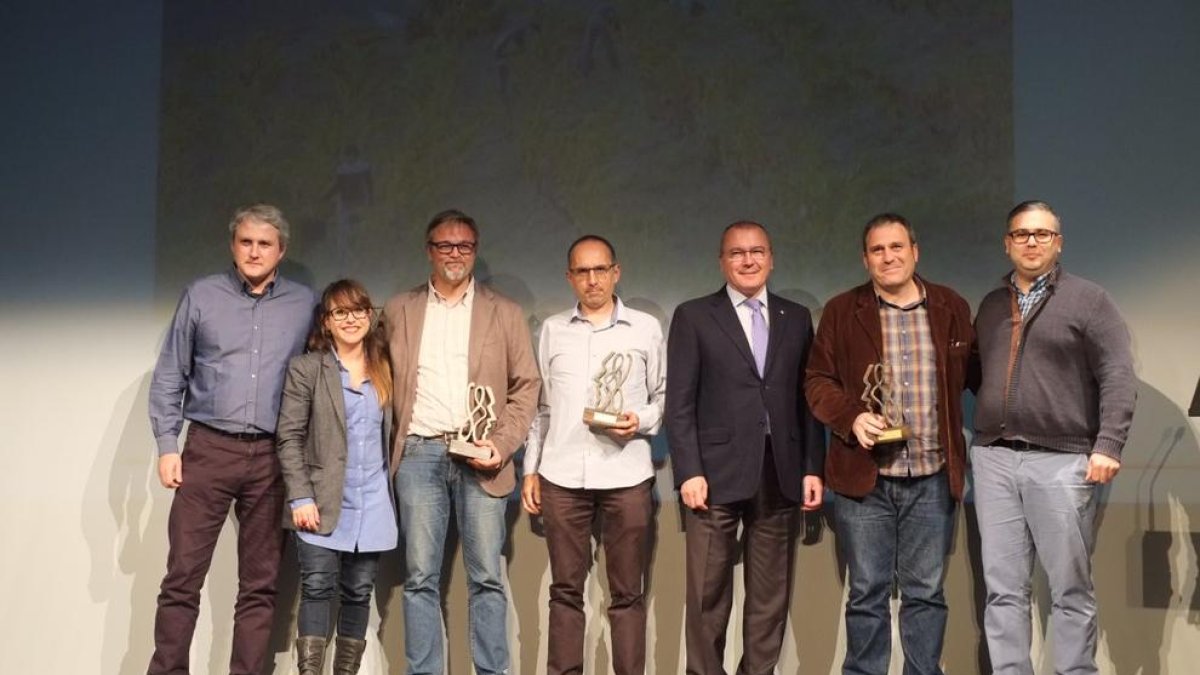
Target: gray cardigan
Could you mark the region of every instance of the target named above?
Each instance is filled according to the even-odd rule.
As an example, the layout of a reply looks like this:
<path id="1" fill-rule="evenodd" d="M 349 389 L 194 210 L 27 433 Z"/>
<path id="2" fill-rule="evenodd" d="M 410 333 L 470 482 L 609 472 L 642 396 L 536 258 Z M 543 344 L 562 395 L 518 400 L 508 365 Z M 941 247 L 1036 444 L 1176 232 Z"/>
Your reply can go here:
<path id="1" fill-rule="evenodd" d="M 341 376 L 333 353 L 326 352 L 312 352 L 294 357 L 289 364 L 284 386 L 276 432 L 276 443 L 286 490 L 286 500 L 282 516 L 284 528 L 294 529 L 290 508 L 286 504 L 301 498 L 313 498 L 320 514 L 319 534 L 330 534 L 334 529 L 339 519 L 344 485 L 347 453 L 344 400 Z M 385 435 L 383 444 L 385 459 L 391 446 L 392 406 L 387 404 L 384 408 L 383 430 Z"/>
<path id="2" fill-rule="evenodd" d="M 990 292 L 981 302 L 975 322 L 981 378 L 974 421 L 975 445 L 986 445 L 998 439 L 1022 440 L 1058 451 L 1081 453 L 1097 452 L 1119 459 L 1128 435 L 1136 399 L 1137 380 L 1133 372 L 1129 330 L 1109 295 L 1094 283 L 1067 273 L 1059 267 L 1052 272 L 1046 297 L 1020 322 L 1015 296 L 1006 275 L 1002 286 Z"/>

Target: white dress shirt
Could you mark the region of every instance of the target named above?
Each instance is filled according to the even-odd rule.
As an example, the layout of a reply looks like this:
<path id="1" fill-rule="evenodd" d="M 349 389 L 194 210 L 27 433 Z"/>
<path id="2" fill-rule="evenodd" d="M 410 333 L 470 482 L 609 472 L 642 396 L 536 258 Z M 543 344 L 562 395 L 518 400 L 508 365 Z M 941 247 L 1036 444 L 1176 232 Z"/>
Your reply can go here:
<path id="1" fill-rule="evenodd" d="M 628 308 L 617 297 L 610 323 L 596 327 L 579 313 L 578 306 L 552 316 L 543 323 L 539 339 L 538 364 L 543 383 L 538 412 L 527 439 L 524 464 L 525 475 L 539 474 L 554 484 L 567 488 L 608 489 L 630 487 L 651 478 L 654 472 L 649 437 L 658 432 L 664 412 L 666 375 L 665 342 L 659 322 L 649 314 Z M 583 421 L 584 408 L 595 405 L 593 380 L 611 352 L 624 352 L 633 362 L 622 388 L 624 404 L 622 412 L 633 411 L 640 422 L 635 436 L 623 443 L 589 427 Z"/>
<path id="2" fill-rule="evenodd" d="M 750 297 L 741 293 L 728 284 L 726 286 L 727 293 L 735 309 L 737 316 L 745 335 L 748 345 L 753 345 L 752 334 L 752 312 L 745 302 Z M 769 330 L 770 322 L 770 317 L 767 288 L 765 284 L 754 297 L 761 302 L 761 311 L 766 325 Z"/>
<path id="3" fill-rule="evenodd" d="M 430 283 L 417 364 L 417 379 L 412 418 L 407 434 L 431 436 L 460 429 L 467 420 L 467 393 L 469 373 L 468 352 L 475 282 L 472 278 L 464 295 L 458 302 L 451 304 Z"/>

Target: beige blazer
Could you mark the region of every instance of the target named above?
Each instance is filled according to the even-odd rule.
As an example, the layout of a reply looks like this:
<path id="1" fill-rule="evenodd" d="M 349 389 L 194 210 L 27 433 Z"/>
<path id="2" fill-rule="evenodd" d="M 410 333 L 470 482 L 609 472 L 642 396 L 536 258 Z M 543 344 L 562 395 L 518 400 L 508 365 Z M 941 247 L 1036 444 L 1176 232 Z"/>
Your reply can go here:
<path id="1" fill-rule="evenodd" d="M 508 496 L 515 487 L 515 473 L 511 459 L 525 439 L 535 413 L 540 383 L 527 322 L 519 305 L 480 283 L 476 283 L 472 311 L 468 349 L 469 382 L 491 386 L 496 395 L 495 409 L 497 422 L 489 437 L 502 455 L 501 468 L 491 472 L 475 472 L 482 488 L 492 496 Z M 393 474 L 399 465 L 412 416 L 416 388 L 418 359 L 429 288 L 425 283 L 388 301 L 383 312 L 391 331 L 389 343 L 394 377 L 394 418 L 396 423 L 391 465 Z"/>
<path id="2" fill-rule="evenodd" d="M 330 534 L 339 520 L 345 479 L 345 465 L 348 452 L 344 397 L 340 372 L 332 352 L 308 352 L 295 357 L 290 361 L 284 385 L 276 431 L 276 443 L 286 490 L 283 524 L 286 529 L 294 529 L 291 511 L 286 505 L 295 499 L 313 498 L 320 514 L 320 534 Z M 384 411 L 384 452 L 391 440 L 392 412 L 390 408 Z"/>

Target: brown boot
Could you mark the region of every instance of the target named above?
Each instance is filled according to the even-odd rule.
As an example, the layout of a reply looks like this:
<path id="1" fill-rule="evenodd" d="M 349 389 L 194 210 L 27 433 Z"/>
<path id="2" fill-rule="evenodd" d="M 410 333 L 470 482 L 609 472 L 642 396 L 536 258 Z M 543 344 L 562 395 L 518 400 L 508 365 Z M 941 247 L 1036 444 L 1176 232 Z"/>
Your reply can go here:
<path id="1" fill-rule="evenodd" d="M 336 646 L 333 671 L 334 675 L 357 675 L 366 645 L 366 640 L 363 640 L 339 636 L 336 639 Z"/>
<path id="2" fill-rule="evenodd" d="M 297 664 L 299 675 L 322 675 L 327 642 L 326 637 L 314 636 L 302 636 L 297 638 L 295 642 L 297 653 Z"/>

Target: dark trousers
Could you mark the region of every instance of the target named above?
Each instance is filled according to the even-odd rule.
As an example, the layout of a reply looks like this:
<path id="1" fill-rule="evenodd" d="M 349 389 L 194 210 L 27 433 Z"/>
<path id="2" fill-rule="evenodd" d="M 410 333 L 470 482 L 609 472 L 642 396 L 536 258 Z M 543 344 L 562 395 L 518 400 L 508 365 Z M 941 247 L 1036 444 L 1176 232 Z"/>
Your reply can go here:
<path id="1" fill-rule="evenodd" d="M 331 622 L 333 596 L 340 591 L 340 608 L 338 620 L 338 635 L 361 640 L 365 638 L 368 628 L 371 595 L 374 587 L 380 552 L 339 551 L 308 543 L 298 535 L 294 537 L 301 576 L 301 598 L 298 615 L 297 631 L 299 636 L 329 637 Z"/>
<path id="2" fill-rule="evenodd" d="M 547 674 L 583 674 L 585 622 L 583 594 L 592 559 L 591 537 L 594 518 L 600 517 L 602 543 L 605 549 L 606 569 L 611 598 L 607 613 L 611 631 L 613 670 L 617 675 L 640 674 L 645 670 L 646 636 L 645 578 L 652 513 L 651 479 L 628 488 L 602 490 L 572 489 L 561 487 L 541 478 L 542 513 L 552 573 L 550 592 Z"/>
<path id="3" fill-rule="evenodd" d="M 176 490 L 168 522 L 169 552 L 155 620 L 155 651 L 148 670 L 149 675 L 188 673 L 190 647 L 199 610 L 200 593 L 222 527 L 232 501 L 238 521 L 238 561 L 239 589 L 235 610 L 230 675 L 257 675 L 262 669 L 272 625 L 283 538 L 280 519 L 283 505 L 283 485 L 273 439 L 246 441 L 230 437 L 198 424 L 190 425 L 182 457 L 182 485 Z"/>
<path id="4" fill-rule="evenodd" d="M 710 504 L 707 511 L 685 510 L 687 571 L 686 576 L 686 673 L 700 675 L 716 675 L 725 673 L 723 665 L 727 627 L 732 607 L 734 566 L 742 553 L 745 594 L 743 613 L 743 654 L 737 670 L 738 675 L 767 675 L 773 672 L 782 646 L 792 581 L 793 553 L 793 524 L 796 504 L 782 495 L 768 442 L 759 490 L 752 499 L 726 504 Z M 737 535 L 739 523 L 744 527 L 744 540 L 740 548 Z"/>

